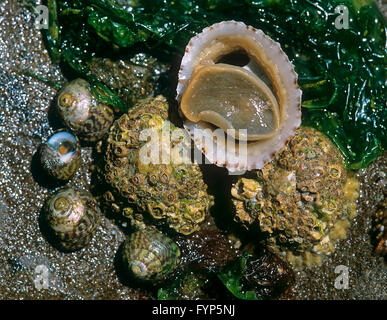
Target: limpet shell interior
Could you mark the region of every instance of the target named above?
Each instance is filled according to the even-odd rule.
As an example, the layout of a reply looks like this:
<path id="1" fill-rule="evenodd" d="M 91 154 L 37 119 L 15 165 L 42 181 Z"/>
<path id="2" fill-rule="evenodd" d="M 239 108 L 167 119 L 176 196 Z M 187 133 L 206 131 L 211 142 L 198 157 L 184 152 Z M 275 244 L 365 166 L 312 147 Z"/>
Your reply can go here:
<path id="1" fill-rule="evenodd" d="M 216 165 L 225 167 L 230 171 L 262 169 L 290 139 L 301 124 L 301 97 L 302 93 L 297 84 L 298 77 L 293 66 L 279 44 L 259 30 L 236 21 L 225 21 L 208 27 L 190 40 L 181 64 L 177 89 L 177 99 L 180 103 L 180 112 L 184 119 L 184 125 L 197 146 L 205 155 L 208 160 Z M 244 100 L 251 103 L 249 95 L 253 96 L 256 103 L 258 100 L 264 104 L 264 108 L 255 108 L 255 115 L 248 103 L 242 106 Z M 224 109 L 225 102 L 231 101 L 239 89 L 240 101 Z M 241 80 L 251 84 L 251 92 L 241 90 Z M 231 133 L 227 129 L 245 130 L 243 134 Z M 222 90 L 215 88 L 227 82 L 229 76 L 229 85 Z M 246 61 L 242 62 L 234 58 L 238 56 L 244 56 Z M 222 74 L 223 80 L 215 79 L 217 73 Z M 204 84 L 207 79 L 211 88 L 207 88 Z M 245 113 L 244 117 L 238 116 Z"/>
<path id="2" fill-rule="evenodd" d="M 279 123 L 279 108 L 276 98 L 272 93 L 269 87 L 259 78 L 247 70 L 230 65 L 222 64 L 216 64 L 197 68 L 192 76 L 190 83 L 183 95 L 181 103 L 181 109 L 186 117 L 193 122 L 204 121 L 211 123 L 225 131 L 229 129 L 236 129 L 230 132 L 235 133 L 234 138 L 241 140 L 259 140 L 271 137 L 278 131 Z M 245 128 L 247 131 L 247 135 L 241 136 L 238 129 Z"/>

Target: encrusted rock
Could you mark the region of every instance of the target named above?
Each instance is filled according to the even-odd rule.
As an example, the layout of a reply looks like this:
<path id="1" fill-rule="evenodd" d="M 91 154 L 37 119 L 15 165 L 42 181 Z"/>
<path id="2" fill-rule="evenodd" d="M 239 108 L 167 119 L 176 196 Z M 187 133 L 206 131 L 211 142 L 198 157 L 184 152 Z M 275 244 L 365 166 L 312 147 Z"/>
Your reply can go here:
<path id="1" fill-rule="evenodd" d="M 213 197 L 207 193 L 207 187 L 203 180 L 202 173 L 198 165 L 183 161 L 176 148 L 180 138 L 174 140 L 175 134 L 182 129 L 177 128 L 167 120 L 168 114 L 168 104 L 164 96 L 153 97 L 142 101 L 116 121 L 111 128 L 107 143 L 107 147 L 105 155 L 104 176 L 109 188 L 103 196 L 104 201 L 112 208 L 129 218 L 134 226 L 141 228 L 147 223 L 167 226 L 182 234 L 191 234 L 199 229 L 213 203 Z M 149 141 L 147 134 L 161 138 L 160 143 Z M 146 161 L 143 160 L 149 153 L 154 155 Z M 171 157 L 165 161 L 164 155 Z M 157 162 L 156 156 L 160 156 Z"/>
<path id="2" fill-rule="evenodd" d="M 306 251 L 315 253 L 328 252 L 333 250 L 332 238 L 339 238 L 346 235 L 334 227 L 346 228 L 349 224 L 344 223 L 338 224 L 339 221 L 346 221 L 355 214 L 358 183 L 346 170 L 342 157 L 336 147 L 331 143 L 329 139 L 315 129 L 303 127 L 298 130 L 296 135 L 284 149 L 267 165 L 261 170 L 257 171 L 255 179 L 240 178 L 234 185 L 232 189 L 233 202 L 236 210 L 235 219 L 249 229 L 254 229 L 254 225 L 267 236 L 269 246 L 273 247 L 276 251 L 289 250 L 296 255 Z M 329 233 L 335 230 L 335 234 Z"/>

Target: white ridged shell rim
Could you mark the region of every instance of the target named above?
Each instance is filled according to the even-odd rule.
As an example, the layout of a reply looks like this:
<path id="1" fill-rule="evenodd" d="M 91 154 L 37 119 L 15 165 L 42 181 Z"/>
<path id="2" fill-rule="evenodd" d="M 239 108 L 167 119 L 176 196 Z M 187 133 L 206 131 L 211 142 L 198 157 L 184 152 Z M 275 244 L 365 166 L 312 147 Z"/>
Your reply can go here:
<path id="1" fill-rule="evenodd" d="M 301 102 L 302 92 L 297 83 L 298 77 L 291 62 L 281 48 L 280 44 L 274 41 L 261 30 L 248 26 L 242 22 L 232 21 L 224 21 L 205 28 L 202 32 L 191 39 L 186 48 L 186 52 L 182 60 L 178 81 L 177 92 L 177 98 L 179 102 L 190 80 L 193 70 L 199 63 L 200 54 L 206 48 L 215 44 L 219 38 L 225 38 L 234 36 L 249 37 L 262 51 L 269 63 L 275 76 L 272 82 L 276 81 L 280 91 L 275 93 L 285 101 L 279 106 L 284 113 L 278 134 L 272 138 L 247 143 L 247 158 L 245 162 L 232 148 L 226 148 L 227 140 L 219 139 L 215 140 L 208 131 L 205 135 L 207 139 L 200 138 L 194 134 L 197 129 L 213 128 L 208 124 L 204 122 L 193 123 L 185 118 L 184 126 L 190 134 L 196 145 L 205 155 L 210 162 L 222 167 L 226 167 L 230 172 L 258 169 L 262 169 L 268 162 L 272 160 L 276 153 L 285 146 L 294 135 L 296 130 L 301 124 Z"/>

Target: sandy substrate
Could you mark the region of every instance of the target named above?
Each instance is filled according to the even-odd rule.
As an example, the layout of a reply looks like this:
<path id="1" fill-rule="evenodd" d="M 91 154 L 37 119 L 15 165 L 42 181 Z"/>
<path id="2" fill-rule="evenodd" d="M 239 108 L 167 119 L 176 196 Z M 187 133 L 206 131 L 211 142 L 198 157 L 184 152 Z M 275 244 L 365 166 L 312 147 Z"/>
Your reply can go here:
<path id="1" fill-rule="evenodd" d="M 134 289 L 122 283 L 116 271 L 114 262 L 117 250 L 125 237 L 122 226 L 117 226 L 105 217 L 89 247 L 77 252 L 65 254 L 53 248 L 40 233 L 39 218 L 45 199 L 59 187 L 42 180 L 36 161 L 36 152 L 39 145 L 54 129 L 56 125 L 49 117 L 50 107 L 57 91 L 40 82 L 22 74 L 25 69 L 55 81 L 64 80 L 57 66 L 52 65 L 46 51 L 43 47 L 40 32 L 33 27 L 34 19 L 27 9 L 21 8 L 15 0 L 5 0 L 0 2 L 0 299 L 150 299 L 150 294 L 144 290 Z M 286 297 L 290 299 L 387 299 L 387 267 L 384 260 L 373 256 L 370 235 L 372 216 L 376 205 L 383 197 L 382 189 L 386 187 L 387 153 L 365 170 L 358 173 L 362 184 L 357 216 L 353 222 L 346 240 L 339 241 L 335 252 L 320 266 L 296 273 L 296 282 L 292 290 Z M 82 151 L 84 165 L 70 182 L 70 186 L 88 189 L 91 177 L 90 168 L 92 162 L 91 147 L 84 147 Z M 334 271 L 339 264 L 349 268 L 349 288 L 337 289 L 334 285 L 337 275 Z M 48 281 L 45 289 L 34 281 L 46 274 Z"/>

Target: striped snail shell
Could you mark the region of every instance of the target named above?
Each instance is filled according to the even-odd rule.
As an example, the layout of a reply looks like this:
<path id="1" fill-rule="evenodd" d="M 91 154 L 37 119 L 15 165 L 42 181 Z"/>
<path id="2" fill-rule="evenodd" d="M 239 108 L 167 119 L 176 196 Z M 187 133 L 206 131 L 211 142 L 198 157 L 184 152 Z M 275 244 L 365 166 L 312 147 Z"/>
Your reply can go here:
<path id="1" fill-rule="evenodd" d="M 70 179 L 74 176 L 81 164 L 81 154 L 79 141 L 76 136 L 66 131 L 61 130 L 54 133 L 41 145 L 40 152 L 40 161 L 45 171 L 51 176 L 59 180 L 65 181 Z"/>
<path id="2" fill-rule="evenodd" d="M 51 196 L 47 202 L 45 212 L 45 220 L 54 237 L 55 242 L 62 249 L 66 251 L 74 251 L 82 248 L 87 245 L 94 235 L 101 221 L 101 212 L 95 200 L 90 193 L 83 191 L 77 191 L 71 188 L 66 188 L 60 190 Z"/>
<path id="3" fill-rule="evenodd" d="M 136 231 L 125 241 L 123 248 L 123 259 L 124 265 L 132 276 L 133 277 L 138 280 L 151 281 L 161 281 L 167 278 L 173 271 L 180 261 L 180 251 L 176 243 L 173 242 L 170 238 L 158 231 L 153 229 Z"/>
<path id="4" fill-rule="evenodd" d="M 76 79 L 66 84 L 61 90 L 58 95 L 57 102 L 57 109 L 59 114 L 66 124 L 82 141 L 89 142 L 94 142 L 99 140 L 106 134 L 113 122 L 114 118 L 114 114 L 111 108 L 105 104 L 98 102 L 91 92 L 91 87 L 89 83 L 82 79 Z"/>

